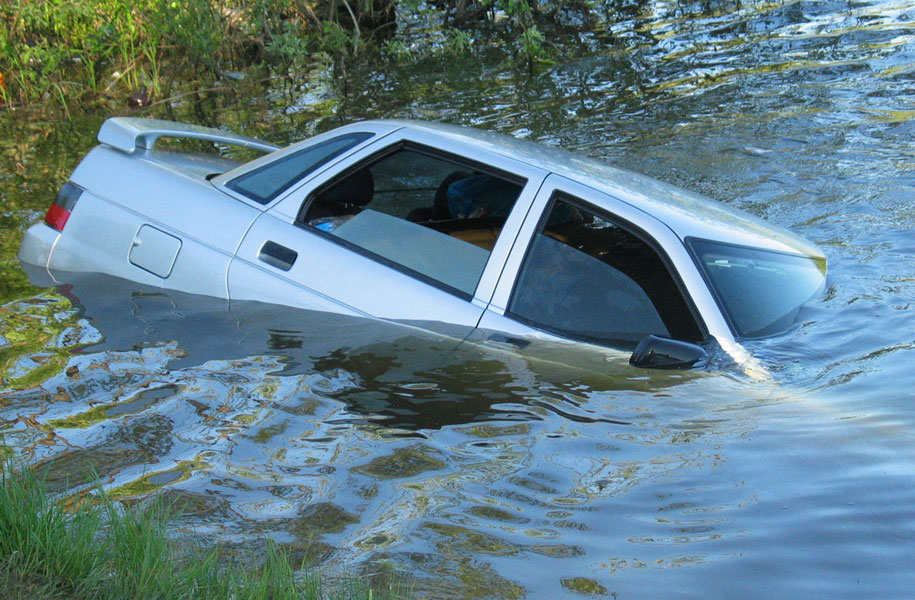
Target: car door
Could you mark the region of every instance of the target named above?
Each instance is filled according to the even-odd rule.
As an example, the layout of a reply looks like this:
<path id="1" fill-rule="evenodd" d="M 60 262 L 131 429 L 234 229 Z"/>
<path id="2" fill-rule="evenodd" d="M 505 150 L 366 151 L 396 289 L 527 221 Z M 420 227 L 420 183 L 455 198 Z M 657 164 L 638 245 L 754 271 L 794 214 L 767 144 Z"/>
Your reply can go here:
<path id="1" fill-rule="evenodd" d="M 477 337 L 483 338 L 494 331 L 582 341 L 610 347 L 632 348 L 643 337 L 650 334 L 693 342 L 705 339 L 709 333 L 680 274 L 686 268 L 692 284 L 696 284 L 695 269 L 680 241 L 668 227 L 647 213 L 592 188 L 557 175 L 550 175 L 542 186 L 509 257 L 490 304 L 481 320 Z"/>
<path id="2" fill-rule="evenodd" d="M 503 266 L 546 172 L 481 149 L 471 142 L 455 138 L 445 139 L 437 132 L 406 127 L 361 150 L 278 201 L 254 223 L 241 244 L 229 272 L 230 296 L 234 299 L 257 299 L 314 309 L 364 315 L 416 325 L 462 337 L 473 330 L 490 301 Z"/>

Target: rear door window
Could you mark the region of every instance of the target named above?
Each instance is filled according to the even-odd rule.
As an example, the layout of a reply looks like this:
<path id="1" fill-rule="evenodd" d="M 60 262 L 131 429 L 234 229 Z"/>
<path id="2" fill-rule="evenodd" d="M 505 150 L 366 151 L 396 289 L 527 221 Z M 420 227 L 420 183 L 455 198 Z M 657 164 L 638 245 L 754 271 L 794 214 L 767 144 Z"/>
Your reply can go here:
<path id="1" fill-rule="evenodd" d="M 551 201 L 527 252 L 505 314 L 519 321 L 568 338 L 615 346 L 630 346 L 649 334 L 696 342 L 703 337 L 691 310 L 665 261 L 641 232 L 580 200 L 558 193 Z"/>
<path id="2" fill-rule="evenodd" d="M 500 232 L 525 184 L 523 178 L 469 162 L 436 150 L 404 142 L 380 157 L 357 166 L 315 193 L 306 202 L 298 218 L 299 223 L 378 261 L 465 298 L 472 297 Z"/>

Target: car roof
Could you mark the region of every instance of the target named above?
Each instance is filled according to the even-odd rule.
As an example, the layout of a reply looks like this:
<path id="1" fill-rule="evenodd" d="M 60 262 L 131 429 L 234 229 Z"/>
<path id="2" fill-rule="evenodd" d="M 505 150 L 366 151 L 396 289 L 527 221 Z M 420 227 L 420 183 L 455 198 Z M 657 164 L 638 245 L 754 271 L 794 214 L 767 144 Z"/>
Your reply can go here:
<path id="1" fill-rule="evenodd" d="M 341 129 L 355 129 L 370 124 L 378 128 L 390 127 L 392 132 L 398 129 L 409 129 L 451 138 L 530 165 L 583 184 L 629 204 L 655 217 L 664 223 L 682 239 L 692 236 L 719 241 L 823 258 L 823 252 L 813 244 L 789 231 L 736 208 L 656 179 L 558 148 L 519 139 L 506 135 L 473 128 L 419 120 L 373 120 L 349 125 Z"/>

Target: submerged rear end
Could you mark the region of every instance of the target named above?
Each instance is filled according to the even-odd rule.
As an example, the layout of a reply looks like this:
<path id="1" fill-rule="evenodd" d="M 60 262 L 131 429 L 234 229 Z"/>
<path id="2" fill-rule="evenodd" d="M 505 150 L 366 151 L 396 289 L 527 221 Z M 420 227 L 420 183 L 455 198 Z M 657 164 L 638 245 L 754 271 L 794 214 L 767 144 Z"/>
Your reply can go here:
<path id="1" fill-rule="evenodd" d="M 53 278 L 53 271 L 99 272 L 153 285 L 226 298 L 226 271 L 237 243 L 260 210 L 229 197 L 212 187 L 208 178 L 240 164 L 217 156 L 154 150 L 155 139 L 166 135 L 245 145 L 264 151 L 274 149 L 269 144 L 215 130 L 153 120 L 121 118 L 107 120 L 99 132 L 100 144 L 84 158 L 49 209 L 44 221 L 32 226 L 25 234 L 18 256 L 23 263 L 41 268 Z"/>

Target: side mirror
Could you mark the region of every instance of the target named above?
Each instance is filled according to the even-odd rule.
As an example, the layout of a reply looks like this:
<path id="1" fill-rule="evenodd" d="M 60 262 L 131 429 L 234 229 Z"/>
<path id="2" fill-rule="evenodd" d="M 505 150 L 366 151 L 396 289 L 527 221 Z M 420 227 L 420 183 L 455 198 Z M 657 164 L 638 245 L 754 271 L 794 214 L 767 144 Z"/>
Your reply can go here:
<path id="1" fill-rule="evenodd" d="M 683 369 L 692 367 L 698 362 L 708 358 L 708 354 L 704 348 L 695 344 L 653 335 L 648 335 L 641 340 L 632 354 L 629 361 L 630 365 L 642 368 L 671 369 Z"/>

